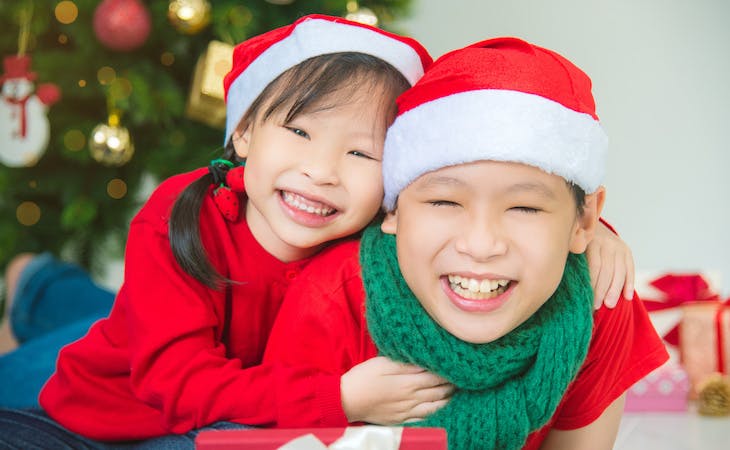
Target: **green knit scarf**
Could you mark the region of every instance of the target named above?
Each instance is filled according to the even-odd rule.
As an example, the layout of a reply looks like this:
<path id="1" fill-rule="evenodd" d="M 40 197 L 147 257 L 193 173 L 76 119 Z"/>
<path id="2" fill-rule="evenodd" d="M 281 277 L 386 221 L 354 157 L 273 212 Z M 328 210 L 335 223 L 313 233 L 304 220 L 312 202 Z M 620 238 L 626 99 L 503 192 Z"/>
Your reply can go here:
<path id="1" fill-rule="evenodd" d="M 416 364 L 444 377 L 456 386 L 457 390 L 447 405 L 423 421 L 408 425 L 427 427 L 444 427 L 448 432 L 449 450 L 472 449 L 517 449 L 522 447 L 528 435 L 548 422 L 585 358 L 592 331 L 592 311 L 593 297 L 586 260 L 582 255 L 569 255 L 562 280 L 553 296 L 529 319 L 506 336 L 488 344 L 471 344 L 458 339 L 435 323 L 423 309 L 407 285 L 399 269 L 394 236 L 383 234 L 377 226 L 371 226 L 365 231 L 361 240 L 360 259 L 366 294 L 366 316 L 370 333 L 381 354 L 396 360 Z"/>

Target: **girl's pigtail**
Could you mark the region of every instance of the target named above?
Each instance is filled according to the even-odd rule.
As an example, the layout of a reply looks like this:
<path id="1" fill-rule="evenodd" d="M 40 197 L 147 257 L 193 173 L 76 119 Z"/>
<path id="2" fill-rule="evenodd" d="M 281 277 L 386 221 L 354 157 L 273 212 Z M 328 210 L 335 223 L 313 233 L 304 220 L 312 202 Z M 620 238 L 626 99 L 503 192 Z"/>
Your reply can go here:
<path id="1" fill-rule="evenodd" d="M 174 257 L 184 271 L 205 285 L 213 289 L 218 289 L 222 286 L 224 279 L 215 269 L 209 260 L 200 236 L 200 213 L 204 199 L 213 181 L 213 176 L 209 172 L 192 183 L 181 192 L 174 205 L 171 213 L 169 225 L 169 238 Z"/>
<path id="2" fill-rule="evenodd" d="M 177 262 L 186 273 L 212 289 L 218 290 L 230 280 L 220 274 L 213 266 L 203 245 L 200 234 L 200 214 L 204 200 L 212 184 L 216 183 L 213 173 L 209 172 L 197 179 L 181 192 L 174 204 L 171 213 L 168 234 L 172 251 Z M 235 151 L 230 144 L 224 153 L 223 158 L 228 161 L 235 160 Z"/>

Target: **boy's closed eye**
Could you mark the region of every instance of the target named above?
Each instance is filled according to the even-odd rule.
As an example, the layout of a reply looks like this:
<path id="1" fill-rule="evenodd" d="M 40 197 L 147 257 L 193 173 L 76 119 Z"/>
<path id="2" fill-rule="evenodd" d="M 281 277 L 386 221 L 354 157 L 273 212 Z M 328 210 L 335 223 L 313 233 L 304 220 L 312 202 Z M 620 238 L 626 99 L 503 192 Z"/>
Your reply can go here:
<path id="1" fill-rule="evenodd" d="M 531 214 L 535 214 L 542 211 L 541 209 L 536 207 L 522 206 L 514 206 L 516 207 L 511 207 L 510 210 Z"/>

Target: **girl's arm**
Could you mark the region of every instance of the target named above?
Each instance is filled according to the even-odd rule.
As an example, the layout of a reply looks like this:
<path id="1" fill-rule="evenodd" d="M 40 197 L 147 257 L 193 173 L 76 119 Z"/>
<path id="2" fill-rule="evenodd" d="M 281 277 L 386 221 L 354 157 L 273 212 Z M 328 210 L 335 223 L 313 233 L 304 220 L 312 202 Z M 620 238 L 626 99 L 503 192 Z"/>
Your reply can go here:
<path id="1" fill-rule="evenodd" d="M 581 450 L 589 448 L 593 450 L 612 450 L 618 430 L 624 406 L 625 394 L 615 400 L 603 413 L 600 417 L 590 424 L 584 427 L 572 430 L 562 430 L 552 429 L 548 434 L 541 447 L 541 450 Z"/>
<path id="2" fill-rule="evenodd" d="M 602 220 L 597 228 L 595 236 L 588 246 L 586 253 L 590 271 L 591 280 L 595 295 L 594 306 L 597 310 L 603 302 L 610 309 L 615 307 L 621 296 L 629 300 L 634 297 L 634 262 L 631 250 L 628 246 L 613 230 L 605 221 Z"/>
<path id="3" fill-rule="evenodd" d="M 453 389 L 445 380 L 416 366 L 394 362 L 386 358 L 377 356 L 377 350 L 369 337 L 364 316 L 364 291 L 359 274 L 357 245 L 348 243 L 317 257 L 300 275 L 288 290 L 268 340 L 264 363 L 309 368 L 316 373 L 334 374 L 341 378 L 339 384 L 310 383 L 312 390 L 308 396 L 292 395 L 283 384 L 282 389 L 277 395 L 280 403 L 278 425 L 291 427 L 316 426 L 343 426 L 353 422 L 365 422 L 385 425 L 423 418 L 445 404 Z M 312 415 L 320 417 L 314 424 L 309 422 Z"/>

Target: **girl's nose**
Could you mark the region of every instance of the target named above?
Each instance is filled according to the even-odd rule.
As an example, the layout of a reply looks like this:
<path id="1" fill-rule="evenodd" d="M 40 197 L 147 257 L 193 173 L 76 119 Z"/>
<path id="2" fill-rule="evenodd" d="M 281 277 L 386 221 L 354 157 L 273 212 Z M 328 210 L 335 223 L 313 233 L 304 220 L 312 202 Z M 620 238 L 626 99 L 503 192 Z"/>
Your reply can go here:
<path id="1" fill-rule="evenodd" d="M 334 185 L 339 183 L 338 166 L 338 162 L 334 152 L 328 149 L 320 149 L 303 157 L 302 167 L 301 171 L 317 185 Z"/>

